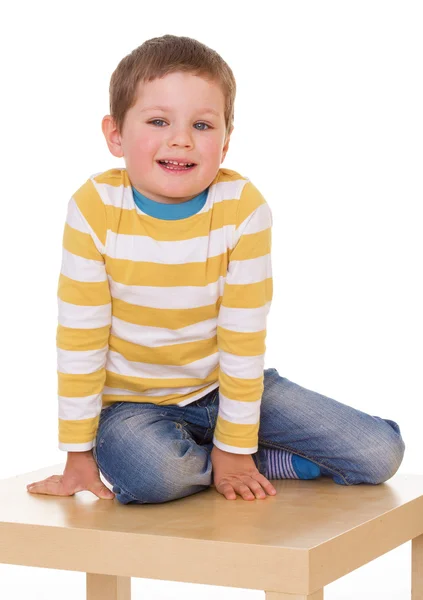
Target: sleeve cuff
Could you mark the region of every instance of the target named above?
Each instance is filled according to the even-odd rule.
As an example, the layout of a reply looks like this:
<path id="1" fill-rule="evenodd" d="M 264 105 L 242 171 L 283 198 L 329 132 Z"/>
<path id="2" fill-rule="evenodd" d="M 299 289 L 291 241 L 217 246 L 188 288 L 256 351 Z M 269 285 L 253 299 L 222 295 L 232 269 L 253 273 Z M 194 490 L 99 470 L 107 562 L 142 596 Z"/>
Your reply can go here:
<path id="1" fill-rule="evenodd" d="M 255 454 L 258 450 L 258 445 L 250 447 L 245 447 L 233 446 L 220 442 L 214 435 L 213 440 L 213 444 L 218 448 L 223 451 L 235 454 Z"/>
<path id="2" fill-rule="evenodd" d="M 91 440 L 93 441 L 82 443 L 65 443 L 59 442 L 58 446 L 59 450 L 61 450 L 69 452 L 81 452 L 91 450 L 95 445 L 95 440 Z"/>

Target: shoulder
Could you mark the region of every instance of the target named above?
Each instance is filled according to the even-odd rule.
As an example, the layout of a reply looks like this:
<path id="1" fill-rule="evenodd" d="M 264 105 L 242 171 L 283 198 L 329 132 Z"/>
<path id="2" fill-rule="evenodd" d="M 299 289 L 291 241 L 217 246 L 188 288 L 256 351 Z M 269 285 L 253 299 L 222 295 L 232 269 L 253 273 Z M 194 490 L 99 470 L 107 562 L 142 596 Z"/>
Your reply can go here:
<path id="1" fill-rule="evenodd" d="M 85 181 L 76 191 L 73 195 L 75 197 L 82 197 L 96 195 L 96 192 L 100 197 L 102 196 L 101 189 L 107 189 L 107 187 L 119 187 L 122 185 L 128 185 L 127 180 L 126 169 L 109 169 L 109 170 L 92 174 Z"/>
<path id="2" fill-rule="evenodd" d="M 129 177 L 125 168 L 114 168 L 106 171 L 94 174 L 90 176 L 89 181 L 91 181 L 96 185 L 106 185 L 114 187 L 118 187 L 122 186 L 127 187 L 131 185 L 130 182 Z"/>
<path id="3" fill-rule="evenodd" d="M 117 207 L 122 208 L 126 201 L 130 204 L 128 197 L 131 193 L 131 184 L 125 168 L 116 168 L 92 174 L 88 178 L 73 195 L 74 198 L 80 208 L 97 207 L 97 211 L 101 206 L 104 210 L 108 207 Z"/>
<path id="4" fill-rule="evenodd" d="M 131 185 L 125 168 L 116 168 L 114 169 L 110 169 L 106 171 L 95 173 L 89 176 L 87 180 L 83 183 L 77 191 L 83 190 L 86 191 L 96 191 L 101 195 L 101 189 L 127 187 Z"/>
<path id="5" fill-rule="evenodd" d="M 255 211 L 262 205 L 266 205 L 266 209 L 270 209 L 265 198 L 249 177 L 241 174 L 237 171 L 225 168 L 220 168 L 218 175 L 218 181 L 227 186 L 231 193 L 233 199 L 237 201 L 237 225 L 241 222 Z"/>

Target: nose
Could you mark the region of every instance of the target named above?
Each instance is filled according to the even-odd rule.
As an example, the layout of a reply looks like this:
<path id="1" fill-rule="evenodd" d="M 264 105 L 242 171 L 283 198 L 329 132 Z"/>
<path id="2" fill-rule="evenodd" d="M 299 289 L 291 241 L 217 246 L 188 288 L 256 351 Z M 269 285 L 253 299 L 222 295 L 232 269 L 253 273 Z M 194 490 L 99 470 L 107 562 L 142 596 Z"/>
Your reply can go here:
<path id="1" fill-rule="evenodd" d="M 169 147 L 177 146 L 183 146 L 187 148 L 193 147 L 192 133 L 185 127 L 181 127 L 170 132 L 168 142 Z"/>

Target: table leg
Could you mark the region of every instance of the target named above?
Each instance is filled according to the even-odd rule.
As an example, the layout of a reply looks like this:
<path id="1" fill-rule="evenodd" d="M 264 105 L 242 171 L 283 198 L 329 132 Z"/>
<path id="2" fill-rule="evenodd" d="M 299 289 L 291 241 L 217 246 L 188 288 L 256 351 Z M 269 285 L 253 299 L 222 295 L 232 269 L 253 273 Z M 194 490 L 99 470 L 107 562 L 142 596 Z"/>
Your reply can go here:
<path id="1" fill-rule="evenodd" d="M 131 600 L 131 578 L 129 577 L 87 573 L 86 583 L 87 581 L 86 590 L 87 600 Z"/>
<path id="2" fill-rule="evenodd" d="M 411 595 L 412 600 L 423 600 L 423 534 L 411 540 L 412 542 L 412 572 Z"/>
<path id="3" fill-rule="evenodd" d="M 311 594 L 290 594 L 275 592 L 265 592 L 265 600 L 323 600 L 323 588 Z"/>

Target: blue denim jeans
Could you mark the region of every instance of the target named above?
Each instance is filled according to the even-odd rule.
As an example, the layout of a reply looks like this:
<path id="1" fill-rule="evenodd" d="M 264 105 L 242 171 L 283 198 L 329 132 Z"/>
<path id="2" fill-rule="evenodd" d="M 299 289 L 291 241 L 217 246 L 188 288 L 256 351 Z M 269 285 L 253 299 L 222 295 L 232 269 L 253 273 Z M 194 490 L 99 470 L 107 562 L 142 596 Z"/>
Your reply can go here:
<path id="1" fill-rule="evenodd" d="M 210 457 L 219 404 L 218 387 L 200 399 L 183 407 L 145 403 L 119 401 L 102 410 L 93 455 L 101 473 L 112 486 L 117 500 L 123 504 L 133 503 L 137 504 L 166 502 L 203 491 L 212 485 L 212 465 Z M 318 393 L 307 389 L 281 376 L 275 368 L 264 370 L 264 388 L 261 404 L 258 451 L 252 455 L 258 471 L 267 478 L 267 468 L 264 448 L 283 449 L 308 459 L 320 467 L 322 476 L 331 477 L 336 484 L 346 485 L 383 483 L 394 475 L 402 462 L 405 446 L 398 424 L 394 421 L 370 415 Z"/>

